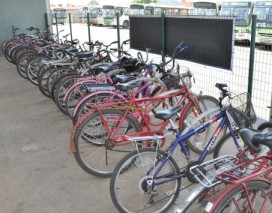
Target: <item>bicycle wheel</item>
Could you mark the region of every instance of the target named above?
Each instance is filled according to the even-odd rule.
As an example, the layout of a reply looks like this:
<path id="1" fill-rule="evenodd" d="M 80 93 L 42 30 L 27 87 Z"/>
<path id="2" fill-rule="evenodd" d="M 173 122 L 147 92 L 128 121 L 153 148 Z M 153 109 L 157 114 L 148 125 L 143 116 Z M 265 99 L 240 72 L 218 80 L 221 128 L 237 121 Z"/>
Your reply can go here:
<path id="1" fill-rule="evenodd" d="M 246 184 L 251 202 L 253 206 L 254 213 L 259 213 L 262 207 L 264 208 L 263 211 L 265 213 L 272 212 L 272 198 L 270 192 L 269 194 L 270 185 L 272 185 L 267 182 L 266 182 L 258 180 L 247 181 Z M 224 199 L 218 203 L 218 205 L 214 208 L 213 213 L 226 213 L 243 212 L 247 212 L 252 213 L 249 207 L 249 203 L 242 185 L 239 185 L 224 196 Z M 265 203 L 265 199 L 270 195 L 267 200 L 267 203 Z"/>
<path id="2" fill-rule="evenodd" d="M 58 81 L 57 85 L 55 85 L 56 89 L 55 87 L 54 96 L 55 102 L 59 110 L 66 115 L 68 115 L 68 110 L 67 112 L 66 106 L 64 100 L 65 95 L 68 90 L 73 84 L 76 78 L 81 77 L 77 74 L 75 73 L 72 73 L 65 75 L 61 78 Z"/>
<path id="3" fill-rule="evenodd" d="M 261 124 L 260 124 L 257 129 L 258 130 L 263 132 L 263 131 L 267 132 L 271 132 L 272 130 L 272 122 L 265 122 Z"/>
<path id="4" fill-rule="evenodd" d="M 76 160 L 80 167 L 88 173 L 100 177 L 110 177 L 112 173 L 114 168 L 123 156 L 134 149 L 134 145 L 130 143 L 125 145 L 118 144 L 111 148 L 107 148 L 104 143 L 108 141 L 109 133 L 101 120 L 99 112 L 96 111 L 85 119 L 78 127 L 75 134 L 74 139 L 76 150 L 74 156 Z M 124 116 L 124 112 L 119 110 L 113 109 L 106 109 L 101 111 L 102 114 L 109 128 L 113 131 L 116 126 L 119 125 L 119 130 L 115 136 L 141 131 L 141 128 L 135 119 L 129 115 Z M 120 124 L 120 119 L 124 117 L 124 120 Z"/>
<path id="5" fill-rule="evenodd" d="M 47 79 L 46 85 L 47 89 L 51 95 L 51 96 L 53 99 L 52 94 L 52 88 L 53 90 L 52 86 L 55 80 L 59 77 L 65 75 L 65 74 L 74 72 L 74 70 L 69 68 L 64 67 L 62 68 L 63 67 L 59 68 L 51 73 L 50 74 Z"/>
<path id="6" fill-rule="evenodd" d="M 215 158 L 226 155 L 234 155 L 234 156 L 239 152 L 236 146 L 232 137 L 231 133 L 229 132 L 221 138 L 219 142 L 216 144 L 215 149 L 213 154 L 213 158 Z M 236 139 L 240 147 L 243 149 L 245 148 L 245 145 L 242 139 L 239 134 L 239 130 L 238 129 L 234 130 L 234 131 Z"/>
<path id="7" fill-rule="evenodd" d="M 36 57 L 30 61 L 29 62 L 26 72 L 27 77 L 30 81 L 32 83 L 35 85 L 38 85 L 38 74 L 41 69 L 42 66 L 46 67 L 43 63 L 43 61 L 48 61 L 49 59 L 48 57 L 40 55 L 36 55 L 38 56 Z"/>
<path id="8" fill-rule="evenodd" d="M 116 208 L 121 212 L 142 212 L 140 213 L 149 212 L 166 212 L 172 205 L 175 201 L 179 193 L 181 184 L 181 178 L 174 179 L 173 181 L 167 181 L 171 177 L 176 176 L 180 174 L 179 168 L 174 159 L 170 157 L 163 166 L 156 179 L 153 178 L 154 171 L 158 168 L 162 165 L 162 160 L 166 154 L 163 150 L 158 150 L 154 148 L 142 148 L 144 149 L 137 150 L 127 155 L 119 162 L 114 171 L 110 181 L 110 190 L 111 198 Z M 151 187 L 148 182 L 154 183 L 166 181 L 165 183 Z M 155 164 L 156 161 L 157 163 L 154 169 L 149 176 L 147 173 Z"/>
<path id="9" fill-rule="evenodd" d="M 80 100 L 87 95 L 91 93 L 90 92 L 86 86 L 83 85 L 85 84 L 78 84 L 74 89 L 67 92 L 67 96 L 65 102 L 65 106 L 67 110 L 69 116 L 72 118 L 73 113 L 74 109 Z M 97 81 L 96 83 L 98 83 Z"/>
<path id="10" fill-rule="evenodd" d="M 72 113 L 74 114 L 73 121 L 74 125 L 78 120 L 80 118 L 86 113 L 92 109 L 91 103 L 92 104 L 99 102 L 105 102 L 105 103 L 117 100 L 122 99 L 122 96 L 114 95 L 105 91 L 104 93 L 100 93 L 95 95 L 91 95 L 82 102 L 77 108 L 76 112 Z M 123 98 L 124 100 L 126 99 L 124 98 Z"/>
<path id="11" fill-rule="evenodd" d="M 28 78 L 27 73 L 27 69 L 30 62 L 32 60 L 36 57 L 36 53 L 34 52 L 26 52 L 20 56 L 17 61 L 17 70 L 20 76 L 27 79 Z"/>
<path id="12" fill-rule="evenodd" d="M 201 154 L 212 136 L 218 125 L 218 122 L 214 122 L 214 123 L 209 125 L 206 129 L 199 132 L 198 132 L 194 135 L 188 139 L 186 141 L 187 144 L 189 149 L 198 154 Z M 198 99 L 198 103 L 201 110 L 203 112 L 208 110 L 219 106 L 219 104 L 218 100 L 211 96 L 203 95 L 205 96 L 200 96 Z M 196 108 L 192 103 L 186 112 L 184 117 L 184 121 L 183 130 L 186 128 L 189 123 L 199 115 L 197 112 Z M 219 111 L 208 114 L 204 119 L 204 121 L 206 121 L 219 112 Z M 202 122 L 203 124 L 203 119 L 201 119 L 193 126 L 195 127 L 199 126 Z M 217 140 L 219 140 L 225 133 L 226 129 L 224 129 L 218 137 Z M 214 147 L 212 147 L 209 152 L 210 153 L 214 152 Z"/>

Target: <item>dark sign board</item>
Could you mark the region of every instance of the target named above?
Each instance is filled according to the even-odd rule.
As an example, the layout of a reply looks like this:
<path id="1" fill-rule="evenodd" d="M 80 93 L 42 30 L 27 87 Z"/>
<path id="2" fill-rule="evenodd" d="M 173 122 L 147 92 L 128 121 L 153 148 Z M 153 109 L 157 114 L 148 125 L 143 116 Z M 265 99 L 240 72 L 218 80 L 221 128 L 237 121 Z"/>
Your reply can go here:
<path id="1" fill-rule="evenodd" d="M 136 16 L 134 17 L 130 17 L 130 32 L 131 48 L 140 50 L 144 50 L 144 46 L 150 48 L 151 52 L 159 54 L 161 53 L 163 43 L 162 39 L 164 39 L 165 49 L 166 54 L 171 55 L 176 45 L 183 41 L 184 41 L 188 48 L 178 56 L 178 58 L 202 64 L 221 68 L 231 70 L 231 64 L 233 41 L 233 19 L 213 18 L 207 18 L 189 16 L 176 18 L 177 17 L 165 17 L 164 22 L 164 33 L 163 35 L 162 18 L 160 17 L 146 17 Z"/>

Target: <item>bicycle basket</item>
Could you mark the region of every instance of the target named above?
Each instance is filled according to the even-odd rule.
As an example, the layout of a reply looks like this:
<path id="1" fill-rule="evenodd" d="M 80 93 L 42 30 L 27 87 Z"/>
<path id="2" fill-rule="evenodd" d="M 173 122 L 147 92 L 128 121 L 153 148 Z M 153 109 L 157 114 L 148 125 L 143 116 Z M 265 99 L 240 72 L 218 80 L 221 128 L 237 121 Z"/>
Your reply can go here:
<path id="1" fill-rule="evenodd" d="M 240 128 L 248 127 L 255 123 L 257 119 L 253 106 L 251 102 L 251 99 L 248 93 L 241 93 L 233 98 L 229 99 L 228 111 L 231 116 L 236 124 Z"/>
<path id="2" fill-rule="evenodd" d="M 178 89 L 185 85 L 189 87 L 190 89 L 192 86 L 191 77 L 187 74 L 188 72 L 188 68 L 186 67 L 183 67 L 184 68 L 183 71 L 185 71 L 185 68 L 186 68 L 187 72 L 181 73 L 183 74 L 176 73 L 172 73 L 167 75 L 163 80 L 165 84 L 168 89 Z"/>

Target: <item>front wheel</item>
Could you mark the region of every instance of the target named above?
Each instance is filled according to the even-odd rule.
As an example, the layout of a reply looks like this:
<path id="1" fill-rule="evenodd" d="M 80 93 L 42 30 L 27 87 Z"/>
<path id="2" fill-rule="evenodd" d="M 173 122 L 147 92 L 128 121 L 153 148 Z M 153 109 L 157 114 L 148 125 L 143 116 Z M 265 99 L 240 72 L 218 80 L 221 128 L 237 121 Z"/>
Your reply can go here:
<path id="1" fill-rule="evenodd" d="M 180 190 L 181 182 L 181 178 L 173 178 L 180 174 L 179 168 L 175 160 L 171 157 L 167 160 L 155 178 L 153 176 L 156 170 L 162 165 L 163 159 L 165 159 L 166 153 L 161 150 L 153 148 L 142 148 L 144 149 L 137 150 L 127 155 L 119 162 L 114 171 L 110 183 L 110 192 L 112 200 L 116 208 L 121 212 L 139 212 L 143 213 L 158 212 L 167 212 L 176 200 Z M 151 169 L 155 164 L 155 169 Z M 173 177 L 172 181 L 168 180 Z"/>
<path id="2" fill-rule="evenodd" d="M 76 160 L 80 167 L 88 173 L 98 177 L 110 177 L 116 165 L 124 155 L 134 150 L 134 146 L 130 143 L 122 144 L 120 143 L 110 148 L 106 147 L 106 143 L 109 139 L 109 135 L 116 129 L 115 136 L 127 134 L 141 131 L 141 127 L 133 117 L 129 115 L 125 115 L 124 111 L 113 109 L 106 109 L 99 112 L 97 111 L 86 117 L 78 127 L 75 133 L 74 139 L 76 150 L 74 156 Z M 104 122 L 101 120 L 100 112 L 103 116 Z M 110 129 L 110 133 L 108 129 Z"/>
<path id="3" fill-rule="evenodd" d="M 239 151 L 237 147 L 234 142 L 234 140 L 230 132 L 229 132 L 221 138 L 219 142 L 216 144 L 213 156 L 213 158 L 215 158 L 226 155 L 233 155 L 235 156 Z M 239 130 L 237 129 L 233 131 L 237 142 L 242 150 L 244 150 L 245 146 L 245 145 L 242 139 L 239 134 Z"/>
<path id="4" fill-rule="evenodd" d="M 204 150 L 206 146 L 216 129 L 219 123 L 215 122 L 211 124 L 205 129 L 196 133 L 188 139 L 186 141 L 186 145 L 187 143 L 189 149 L 198 154 L 201 154 Z M 198 103 L 198 105 L 202 113 L 210 109 L 217 107 L 219 107 L 219 103 L 217 99 L 211 96 L 206 95 L 202 95 L 204 96 L 201 96 L 197 99 Z M 195 105 L 191 104 L 187 110 L 184 117 L 183 130 L 184 131 L 191 123 L 196 117 L 200 115 Z M 220 111 L 216 111 L 208 114 L 203 118 L 199 119 L 199 121 L 194 124 L 192 128 L 196 128 L 197 127 L 218 113 Z M 226 130 L 225 127 L 221 132 L 217 139 L 218 140 L 225 134 Z M 209 151 L 210 154 L 214 151 L 214 147 L 213 146 Z"/>

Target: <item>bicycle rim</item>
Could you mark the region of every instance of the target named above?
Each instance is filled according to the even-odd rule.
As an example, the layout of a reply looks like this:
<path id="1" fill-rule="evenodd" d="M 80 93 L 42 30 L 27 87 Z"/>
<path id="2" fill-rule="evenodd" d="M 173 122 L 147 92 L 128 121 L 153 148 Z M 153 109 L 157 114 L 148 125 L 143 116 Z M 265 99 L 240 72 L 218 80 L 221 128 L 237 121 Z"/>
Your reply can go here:
<path id="1" fill-rule="evenodd" d="M 181 182 L 180 178 L 154 187 L 148 186 L 147 181 L 159 182 L 167 180 L 167 177 L 163 178 L 163 175 L 172 174 L 172 177 L 179 174 L 179 170 L 175 161 L 171 158 L 167 161 L 160 172 L 157 177 L 162 177 L 154 180 L 152 174 L 147 175 L 147 171 L 154 166 L 155 161 L 164 155 L 163 151 L 158 150 L 151 148 L 146 148 L 129 154 L 124 158 L 120 162 L 117 166 L 111 179 L 110 185 L 111 195 L 114 204 L 120 212 L 165 212 L 172 206 L 178 195 L 180 188 Z M 157 168 L 162 164 L 159 162 L 156 167 Z"/>

